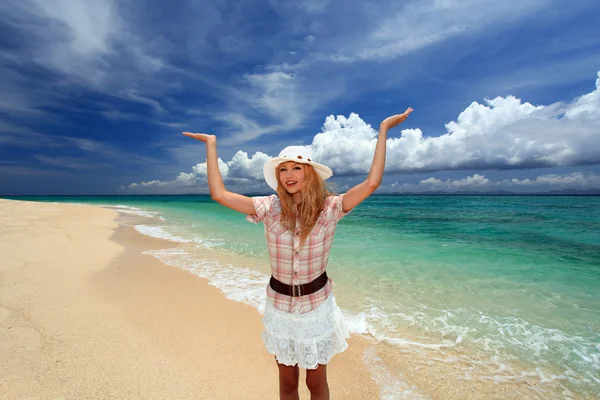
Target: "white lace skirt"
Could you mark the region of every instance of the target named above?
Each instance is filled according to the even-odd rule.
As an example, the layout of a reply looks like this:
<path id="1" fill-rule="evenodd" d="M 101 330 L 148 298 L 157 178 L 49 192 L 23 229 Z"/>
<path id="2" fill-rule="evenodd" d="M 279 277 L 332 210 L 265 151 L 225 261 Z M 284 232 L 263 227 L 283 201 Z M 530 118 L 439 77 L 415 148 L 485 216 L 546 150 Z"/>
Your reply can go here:
<path id="1" fill-rule="evenodd" d="M 315 309 L 303 314 L 290 313 L 277 309 L 268 297 L 266 301 L 263 322 L 265 328 L 262 337 L 268 352 L 275 355 L 278 363 L 290 366 L 298 364 L 299 368 L 316 369 L 319 364 L 327 364 L 334 355 L 344 351 L 349 347 L 346 341 L 350 336 L 349 329 L 342 313 L 336 302 L 332 292 L 327 299 Z"/>

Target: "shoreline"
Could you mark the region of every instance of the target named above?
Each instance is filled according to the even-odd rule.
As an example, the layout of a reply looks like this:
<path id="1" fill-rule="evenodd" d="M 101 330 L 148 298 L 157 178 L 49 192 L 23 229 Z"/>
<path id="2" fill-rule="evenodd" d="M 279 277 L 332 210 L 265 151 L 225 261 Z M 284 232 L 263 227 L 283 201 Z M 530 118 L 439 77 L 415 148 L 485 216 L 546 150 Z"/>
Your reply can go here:
<path id="1" fill-rule="evenodd" d="M 149 237 L 116 222 L 119 213 L 97 206 L 0 200 L 3 228 L 0 245 L 3 255 L 0 277 L 0 397 L 20 399 L 75 398 L 176 398 L 181 399 L 278 398 L 278 374 L 274 357 L 267 352 L 261 340 L 262 324 L 260 313 L 251 306 L 230 300 L 204 279 L 165 264 L 142 251 L 175 247 L 172 242 Z M 353 336 L 349 341 L 349 349 L 333 358 L 328 367 L 328 380 L 332 397 L 348 399 L 378 399 L 379 390 L 362 361 L 366 340 Z M 304 382 L 305 370 L 300 370 L 300 398 L 308 398 L 309 393 Z"/>
<path id="2" fill-rule="evenodd" d="M 277 398 L 278 384 L 276 361 L 265 349 L 261 337 L 263 327 L 260 313 L 254 306 L 233 300 L 202 276 L 159 260 L 151 250 L 179 249 L 182 244 L 145 235 L 133 227 L 137 219 L 99 205 L 29 202 L 0 199 L 0 254 L 0 361 L 0 373 L 0 399 L 7 393 L 9 398 L 125 398 L 239 398 Z M 489 380 L 496 372 L 496 365 L 488 365 L 484 379 L 473 372 L 469 356 L 452 349 L 415 353 L 414 346 L 400 346 L 377 340 L 369 335 L 352 334 L 347 351 L 333 357 L 327 371 L 332 398 L 361 399 L 430 398 L 434 399 L 545 398 L 550 387 L 527 375 L 508 381 Z M 209 249 L 205 255 L 221 264 L 243 265 L 251 260 Z M 310 398 L 304 381 L 305 370 L 300 369 L 300 398 Z M 32 258 L 31 265 L 12 262 L 20 258 Z M 34 297 L 27 303 L 21 303 L 24 297 Z M 22 334 L 14 336 L 15 325 Z"/>

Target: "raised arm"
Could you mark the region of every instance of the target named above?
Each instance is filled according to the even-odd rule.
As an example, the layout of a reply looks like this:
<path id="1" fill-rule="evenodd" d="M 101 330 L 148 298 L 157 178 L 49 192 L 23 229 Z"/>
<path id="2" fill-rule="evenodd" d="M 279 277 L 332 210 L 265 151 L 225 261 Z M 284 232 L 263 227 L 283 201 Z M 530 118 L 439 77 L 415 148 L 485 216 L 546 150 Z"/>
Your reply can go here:
<path id="1" fill-rule="evenodd" d="M 202 141 L 206 144 L 207 160 L 207 168 L 208 182 L 211 198 L 221 204 L 236 211 L 246 214 L 255 214 L 256 212 L 251 198 L 243 195 L 227 191 L 224 186 L 218 165 L 218 159 L 216 145 L 216 136 L 198 133 L 183 132 L 183 135 Z"/>
<path id="2" fill-rule="evenodd" d="M 355 207 L 372 194 L 379 186 L 383 177 L 386 154 L 386 143 L 388 130 L 396 126 L 408 118 L 408 116 L 413 110 L 410 106 L 403 114 L 397 114 L 387 118 L 381 123 L 373 161 L 369 174 L 366 180 L 352 188 L 344 194 L 342 204 L 343 211 L 345 212 Z"/>

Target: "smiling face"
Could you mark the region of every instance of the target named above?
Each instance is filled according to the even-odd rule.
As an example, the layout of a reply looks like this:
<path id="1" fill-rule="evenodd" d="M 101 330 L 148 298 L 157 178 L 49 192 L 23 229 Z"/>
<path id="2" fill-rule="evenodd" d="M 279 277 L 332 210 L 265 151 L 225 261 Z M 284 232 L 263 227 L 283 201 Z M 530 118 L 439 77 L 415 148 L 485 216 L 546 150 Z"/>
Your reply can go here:
<path id="1" fill-rule="evenodd" d="M 277 171 L 279 183 L 289 194 L 293 196 L 297 194 L 299 196 L 303 187 L 305 179 L 305 165 L 301 163 L 296 163 L 292 161 L 281 163 L 277 168 Z"/>

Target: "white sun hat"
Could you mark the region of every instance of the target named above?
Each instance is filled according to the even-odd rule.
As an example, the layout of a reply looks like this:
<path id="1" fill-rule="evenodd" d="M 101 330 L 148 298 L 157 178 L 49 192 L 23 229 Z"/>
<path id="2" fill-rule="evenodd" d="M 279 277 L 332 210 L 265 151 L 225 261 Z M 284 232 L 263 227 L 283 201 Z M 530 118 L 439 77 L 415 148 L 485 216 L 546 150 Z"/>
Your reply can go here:
<path id="1" fill-rule="evenodd" d="M 318 174 L 323 180 L 330 178 L 333 174 L 332 170 L 325 165 L 314 162 L 308 149 L 303 146 L 288 146 L 281 151 L 278 157 L 275 157 L 269 160 L 264 166 L 264 175 L 267 183 L 273 190 L 277 191 L 278 184 L 276 174 L 276 169 L 281 163 L 291 161 L 298 163 L 308 164 L 312 166 Z"/>

